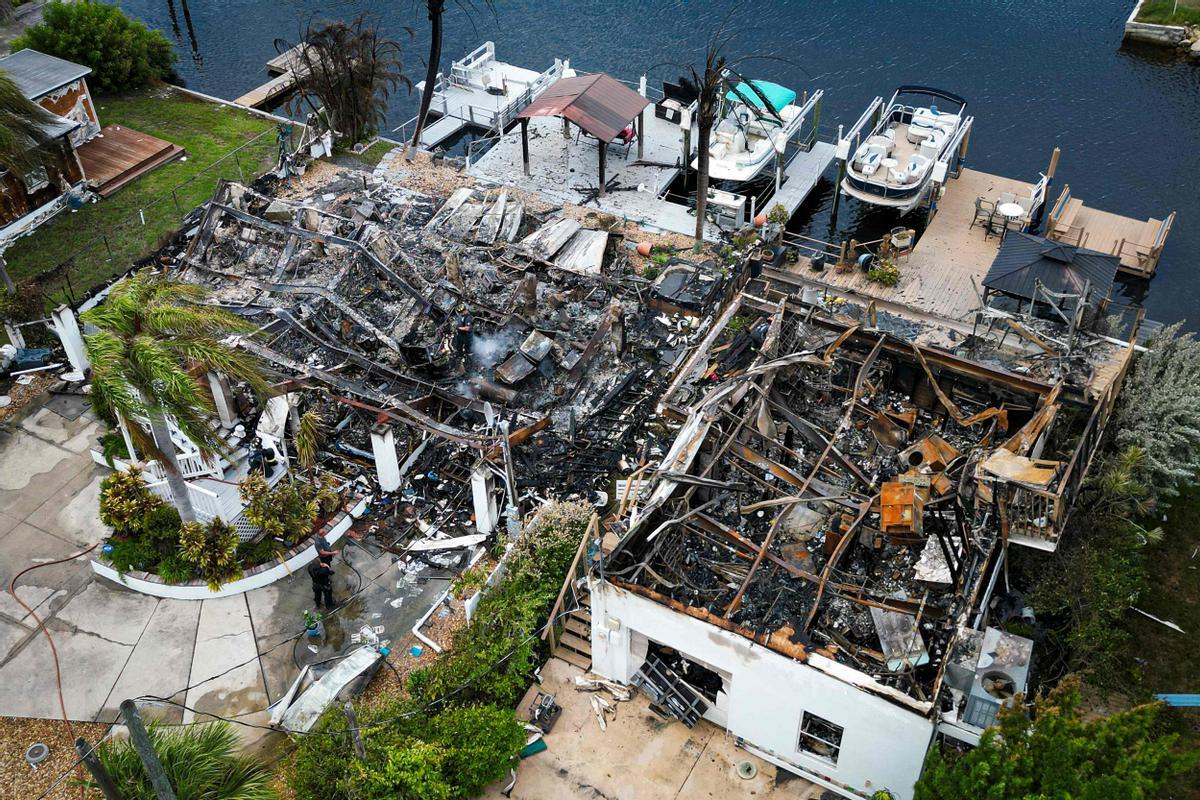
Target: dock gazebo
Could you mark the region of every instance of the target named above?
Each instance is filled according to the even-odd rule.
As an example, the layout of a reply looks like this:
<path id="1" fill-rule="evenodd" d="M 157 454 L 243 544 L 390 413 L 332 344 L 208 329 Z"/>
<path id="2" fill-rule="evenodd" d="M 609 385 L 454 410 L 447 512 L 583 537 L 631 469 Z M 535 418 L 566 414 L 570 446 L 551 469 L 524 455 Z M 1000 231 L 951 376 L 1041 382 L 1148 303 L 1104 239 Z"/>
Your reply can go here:
<path id="1" fill-rule="evenodd" d="M 607 152 L 609 144 L 627 127 L 633 123 L 639 142 L 644 130 L 642 114 L 650 102 L 644 97 L 608 75 L 599 73 L 590 75 L 562 78 L 550 86 L 541 96 L 517 115 L 521 125 L 523 170 L 525 175 L 530 175 L 530 163 L 528 133 L 529 120 L 534 117 L 561 117 L 565 125 L 572 123 L 599 141 L 598 182 L 599 195 L 604 196 Z"/>

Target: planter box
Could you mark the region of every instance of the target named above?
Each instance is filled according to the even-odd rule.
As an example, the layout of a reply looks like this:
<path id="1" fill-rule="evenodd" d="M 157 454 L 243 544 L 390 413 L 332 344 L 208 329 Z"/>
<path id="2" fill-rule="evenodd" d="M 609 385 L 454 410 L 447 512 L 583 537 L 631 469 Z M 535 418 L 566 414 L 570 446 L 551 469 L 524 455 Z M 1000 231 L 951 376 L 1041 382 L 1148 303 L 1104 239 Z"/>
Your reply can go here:
<path id="1" fill-rule="evenodd" d="M 140 593 L 162 598 L 189 600 L 215 599 L 239 594 L 269 585 L 305 567 L 316 558 L 316 549 L 310 540 L 287 551 L 281 559 L 249 569 L 243 578 L 226 584 L 214 593 L 203 581 L 194 581 L 182 584 L 166 584 L 158 576 L 143 572 L 133 571 L 122 574 L 109 565 L 96 560 L 90 562 L 95 574 Z M 322 530 L 330 543 L 336 542 L 351 527 L 353 520 L 362 514 L 367 505 L 367 498 L 360 498 L 350 512 L 340 512 Z"/>

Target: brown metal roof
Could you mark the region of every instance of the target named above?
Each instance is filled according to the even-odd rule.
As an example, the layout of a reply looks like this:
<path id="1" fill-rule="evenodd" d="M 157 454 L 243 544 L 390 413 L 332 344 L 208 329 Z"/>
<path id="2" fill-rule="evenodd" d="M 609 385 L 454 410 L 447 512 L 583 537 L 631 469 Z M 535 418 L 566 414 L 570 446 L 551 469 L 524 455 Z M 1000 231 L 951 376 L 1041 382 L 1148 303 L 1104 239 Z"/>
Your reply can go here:
<path id="1" fill-rule="evenodd" d="M 519 118 L 550 116 L 564 117 L 577 125 L 589 134 L 604 142 L 612 141 L 650 103 L 644 97 L 608 75 L 600 73 L 583 76 L 562 78 L 547 88 L 541 96 L 518 114 Z"/>

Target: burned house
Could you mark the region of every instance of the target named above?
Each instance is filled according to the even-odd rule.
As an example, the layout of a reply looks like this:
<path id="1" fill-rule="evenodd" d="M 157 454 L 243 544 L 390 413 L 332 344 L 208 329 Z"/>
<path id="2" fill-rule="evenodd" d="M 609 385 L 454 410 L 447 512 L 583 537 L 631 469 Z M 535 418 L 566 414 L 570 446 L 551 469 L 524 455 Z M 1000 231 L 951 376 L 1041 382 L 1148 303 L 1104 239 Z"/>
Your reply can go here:
<path id="1" fill-rule="evenodd" d="M 277 385 L 295 398 L 298 412 L 319 407 L 329 429 L 320 467 L 347 481 L 359 480 L 383 504 L 394 504 L 393 524 L 379 534 L 385 546 L 398 548 L 416 536 L 493 532 L 504 517 L 511 527 L 540 497 L 577 495 L 604 501 L 609 478 L 627 458 L 648 457 L 651 443 L 633 441 L 689 344 L 705 334 L 698 317 L 719 303 L 736 279 L 711 265 L 675 260 L 668 280 L 651 282 L 631 272 L 623 238 L 597 222 L 582 223 L 555 209 L 539 213 L 504 191 L 461 187 L 444 200 L 348 172 L 313 190 L 269 196 L 241 184 L 222 184 L 174 261 L 182 277 L 210 289 L 210 300 L 254 322 L 259 331 L 238 341 L 276 373 Z"/>
<path id="2" fill-rule="evenodd" d="M 691 723 L 701 716 L 726 728 L 755 753 L 848 797 L 868 797 L 879 788 L 908 799 L 935 734 L 974 744 L 1002 702 L 1027 688 L 1032 643 L 999 629 L 1008 619 L 992 607 L 1010 546 L 1055 547 L 1132 353 L 1125 343 L 1090 335 L 1069 354 L 1050 354 L 1020 337 L 960 336 L 956 347 L 931 347 L 924 326 L 839 305 L 837 313 L 782 291 L 767 280 L 754 282 L 730 304 L 679 371 L 661 400 L 661 412 L 679 422 L 678 435 L 627 514 L 608 519 L 609 531 L 619 539 L 593 568 L 591 583 L 592 668 L 610 679 L 642 685 L 665 711 Z"/>

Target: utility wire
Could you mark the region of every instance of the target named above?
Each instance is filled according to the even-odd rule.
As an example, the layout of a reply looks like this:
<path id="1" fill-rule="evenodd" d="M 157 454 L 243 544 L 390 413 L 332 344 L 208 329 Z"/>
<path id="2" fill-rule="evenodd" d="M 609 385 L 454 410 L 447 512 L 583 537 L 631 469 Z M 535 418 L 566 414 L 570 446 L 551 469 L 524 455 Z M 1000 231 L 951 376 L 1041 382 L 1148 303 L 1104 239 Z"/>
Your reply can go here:
<path id="1" fill-rule="evenodd" d="M 413 717 L 449 700 L 467 689 L 475 683 L 495 670 L 531 641 L 541 638 L 545 631 L 561 618 L 580 610 L 583 606 L 577 606 L 563 611 L 526 637 L 514 647 L 495 661 L 486 669 L 453 689 L 415 709 L 398 715 L 373 722 L 370 726 L 359 726 L 331 731 L 288 731 L 289 734 L 304 736 L 316 735 L 341 736 L 356 732 L 368 732 L 374 728 Z M 197 714 L 250 728 L 255 728 L 275 732 L 281 732 L 278 728 L 252 723 L 207 712 L 200 711 L 166 697 L 144 695 L 134 700 L 160 705 L 169 705 Z"/>

